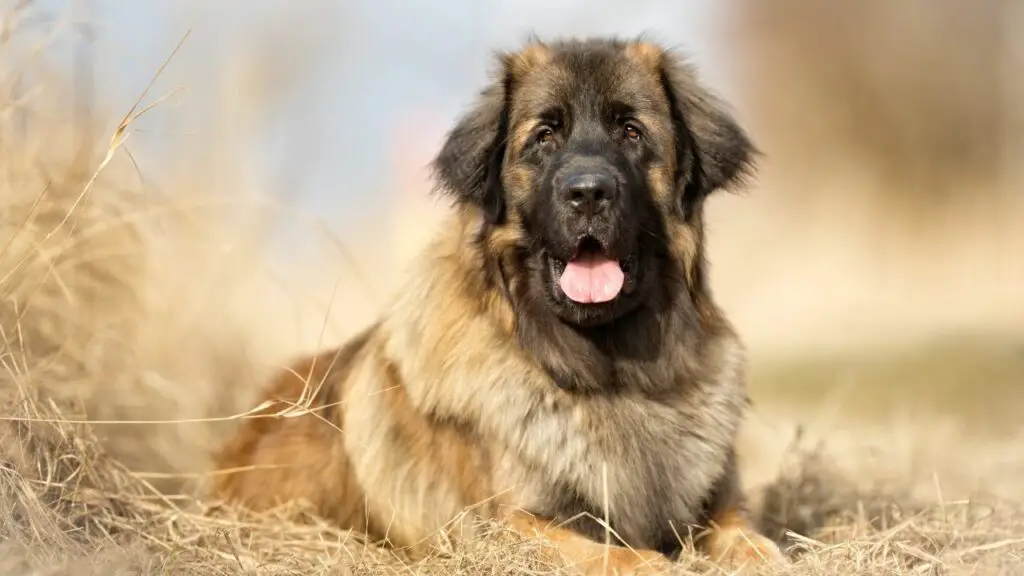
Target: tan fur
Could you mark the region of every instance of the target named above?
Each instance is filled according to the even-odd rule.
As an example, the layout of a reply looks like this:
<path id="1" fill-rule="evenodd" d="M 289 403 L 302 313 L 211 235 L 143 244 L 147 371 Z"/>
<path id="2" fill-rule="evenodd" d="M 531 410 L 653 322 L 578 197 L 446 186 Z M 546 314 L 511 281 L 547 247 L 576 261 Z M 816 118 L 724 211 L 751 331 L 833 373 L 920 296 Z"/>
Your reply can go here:
<path id="1" fill-rule="evenodd" d="M 710 556 L 718 562 L 740 567 L 754 563 L 764 562 L 783 563 L 785 559 L 775 544 L 755 529 L 741 510 L 730 507 L 721 511 L 712 518 L 712 529 L 706 536 L 705 546 Z"/>
<path id="2" fill-rule="evenodd" d="M 506 63 L 513 72 L 517 75 L 524 75 L 550 62 L 551 58 L 551 50 L 542 42 L 537 41 L 529 43 L 521 50 L 515 53 L 508 55 L 508 59 Z"/>
<path id="3" fill-rule="evenodd" d="M 481 517 L 502 519 L 525 534 L 550 540 L 581 572 L 598 573 L 607 564 L 625 574 L 663 566 L 667 560 L 654 550 L 605 545 L 574 530 L 555 527 L 529 511 L 562 508 L 576 496 L 588 502 L 607 502 L 619 532 L 626 540 L 655 546 L 649 535 L 655 513 L 670 512 L 681 535 L 689 525 L 711 520 L 706 549 L 725 563 L 759 554 L 769 561 L 780 560 L 777 548 L 753 529 L 746 517 L 735 485 L 732 450 L 746 396 L 743 383 L 744 354 L 741 344 L 718 309 L 697 287 L 692 290 L 704 340 L 698 349 L 666 350 L 675 357 L 677 382 L 664 382 L 656 391 L 637 387 L 620 394 L 581 394 L 555 386 L 548 370 L 516 340 L 517 314 L 508 296 L 518 288 L 507 272 L 519 265 L 514 248 L 522 241 L 521 216 L 512 205 L 504 225 L 488 229 L 480 210 L 460 206 L 424 252 L 409 280 L 380 321 L 340 349 L 299 362 L 269 386 L 265 398 L 290 402 L 311 398 L 314 413 L 292 418 L 267 417 L 246 421 L 217 457 L 221 468 L 235 470 L 218 477 L 214 492 L 258 510 L 295 499 L 306 499 L 325 518 L 416 554 L 425 553 L 442 532 L 466 538 L 473 522 L 452 525 L 468 507 Z M 699 256 L 700 220 L 676 224 L 669 251 L 684 267 L 687 283 Z M 552 59 L 548 48 L 533 47 L 514 58 L 516 73 L 541 74 Z M 533 181 L 522 172 L 510 167 L 504 174 L 511 198 L 528 193 Z M 669 197 L 671 166 L 649 170 L 650 186 L 658 196 Z M 571 360 L 551 354 L 545 367 L 572 369 Z M 700 513 L 713 492 L 717 496 L 705 519 Z M 670 495 L 664 502 L 651 502 L 660 491 Z"/>
<path id="4" fill-rule="evenodd" d="M 656 71 L 662 60 L 663 52 L 660 47 L 650 42 L 640 41 L 628 43 L 625 51 L 628 56 L 647 68 L 652 72 Z"/>

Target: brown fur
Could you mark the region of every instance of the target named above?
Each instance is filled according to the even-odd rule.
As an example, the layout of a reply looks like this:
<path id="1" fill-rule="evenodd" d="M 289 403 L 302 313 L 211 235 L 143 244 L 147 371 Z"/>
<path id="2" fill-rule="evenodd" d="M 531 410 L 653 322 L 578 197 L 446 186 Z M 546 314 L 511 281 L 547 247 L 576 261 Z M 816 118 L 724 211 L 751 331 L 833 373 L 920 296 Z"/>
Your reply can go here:
<path id="1" fill-rule="evenodd" d="M 777 548 L 749 524 L 740 492 L 733 445 L 745 405 L 744 354 L 739 340 L 711 297 L 704 272 L 702 207 L 705 196 L 740 179 L 755 150 L 737 126 L 697 83 L 694 74 L 656 44 L 594 39 L 591 41 L 532 45 L 502 59 L 502 75 L 452 131 L 436 162 L 440 184 L 456 201 L 456 210 L 442 233 L 427 248 L 407 285 L 380 321 L 337 351 L 301 361 L 269 387 L 266 398 L 294 402 L 310 397 L 314 413 L 296 418 L 263 418 L 247 421 L 218 457 L 222 468 L 236 469 L 219 477 L 215 493 L 258 509 L 303 498 L 325 517 L 417 553 L 428 549 L 434 535 L 471 527 L 450 525 L 468 506 L 481 517 L 504 519 L 522 532 L 549 540 L 585 573 L 600 570 L 607 558 L 613 568 L 629 572 L 657 565 L 682 548 L 678 538 L 692 526 L 711 528 L 701 542 L 720 561 L 783 560 Z M 587 331 L 557 320 L 545 307 L 532 268 L 531 203 L 536 202 L 542 176 L 526 147 L 544 104 L 559 92 L 628 97 L 644 125 L 647 150 L 642 172 L 659 255 L 643 303 L 606 326 Z M 604 517 L 625 545 L 604 549 Z M 573 67 L 592 65 L 593 78 Z"/>

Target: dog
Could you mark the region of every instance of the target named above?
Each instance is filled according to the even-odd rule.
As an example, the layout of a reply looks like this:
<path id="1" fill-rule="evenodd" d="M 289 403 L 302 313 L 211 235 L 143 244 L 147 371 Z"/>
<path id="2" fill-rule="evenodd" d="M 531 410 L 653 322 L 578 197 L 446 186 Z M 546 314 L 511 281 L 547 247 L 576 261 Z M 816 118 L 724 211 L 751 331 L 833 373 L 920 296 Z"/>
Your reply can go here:
<path id="1" fill-rule="evenodd" d="M 646 39 L 597 38 L 526 41 L 518 50 L 497 54 L 498 74 L 448 134 L 432 164 L 440 193 L 452 200 L 452 215 L 415 263 L 408 283 L 378 320 L 342 346 L 298 361 L 267 388 L 265 400 L 305 405 L 309 411 L 297 417 L 248 419 L 215 457 L 219 467 L 234 472 L 221 474 L 213 490 L 220 497 L 258 510 L 302 499 L 324 518 L 413 552 L 429 549 L 432 534 L 453 533 L 465 510 L 553 544 L 568 562 L 586 574 L 610 567 L 625 574 L 663 567 L 683 549 L 680 535 L 695 527 L 707 529 L 697 545 L 722 564 L 787 562 L 777 545 L 753 527 L 739 484 L 734 442 L 747 404 L 743 343 L 710 294 L 704 252 L 704 204 L 712 192 L 735 187 L 751 174 L 758 151 L 730 113 L 698 80 L 694 69 L 674 52 Z"/>

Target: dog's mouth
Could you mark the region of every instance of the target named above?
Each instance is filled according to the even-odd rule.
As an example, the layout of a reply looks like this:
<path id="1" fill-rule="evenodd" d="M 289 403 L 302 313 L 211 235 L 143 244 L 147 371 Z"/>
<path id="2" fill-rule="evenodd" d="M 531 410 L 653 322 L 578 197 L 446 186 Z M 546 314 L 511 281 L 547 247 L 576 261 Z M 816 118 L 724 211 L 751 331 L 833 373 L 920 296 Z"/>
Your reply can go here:
<path id="1" fill-rule="evenodd" d="M 583 236 L 577 243 L 573 256 L 567 261 L 551 257 L 552 272 L 558 286 L 568 299 L 579 304 L 596 304 L 609 302 L 632 290 L 635 264 L 635 258 L 631 257 L 620 260 L 611 257 L 603 244 L 592 236 Z"/>

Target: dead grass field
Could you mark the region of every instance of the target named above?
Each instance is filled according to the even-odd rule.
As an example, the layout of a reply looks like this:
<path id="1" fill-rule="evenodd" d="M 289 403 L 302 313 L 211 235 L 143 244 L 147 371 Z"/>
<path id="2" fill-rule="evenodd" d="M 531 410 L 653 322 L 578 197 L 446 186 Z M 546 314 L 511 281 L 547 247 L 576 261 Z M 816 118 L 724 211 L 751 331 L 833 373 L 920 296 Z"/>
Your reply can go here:
<path id="1" fill-rule="evenodd" d="M 312 298 L 300 279 L 279 279 L 267 268 L 258 225 L 225 226 L 225 219 L 265 200 L 226 195 L 200 172 L 182 183 L 182 193 L 165 197 L 147 192 L 123 144 L 131 123 L 115 136 L 78 131 L 58 111 L 67 92 L 59 78 L 49 78 L 45 95 L 25 100 L 0 99 L 0 573 L 14 575 L 245 574 L 555 574 L 565 572 L 552 552 L 493 525 L 486 537 L 413 564 L 350 533 L 335 530 L 294 507 L 258 516 L 203 500 L 201 488 L 209 469 L 206 454 L 247 411 L 260 379 L 297 347 L 311 345 L 284 328 L 301 320 L 315 326 L 324 320 L 298 301 Z M 787 547 L 795 563 L 780 574 L 1024 574 L 1024 461 L 1019 413 L 1024 403 L 1024 348 L 1019 341 L 981 339 L 897 351 L 887 356 L 839 356 L 776 363 L 755 357 L 752 386 L 756 405 L 741 448 L 747 479 L 764 527 Z M 693 553 L 678 564 L 677 574 L 722 573 Z M 366 309 L 354 295 L 336 302 L 335 317 Z M 84 140 L 98 150 L 94 157 L 81 157 Z"/>

